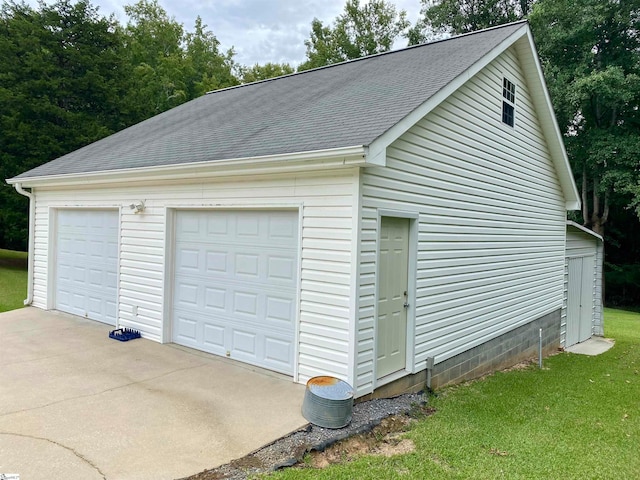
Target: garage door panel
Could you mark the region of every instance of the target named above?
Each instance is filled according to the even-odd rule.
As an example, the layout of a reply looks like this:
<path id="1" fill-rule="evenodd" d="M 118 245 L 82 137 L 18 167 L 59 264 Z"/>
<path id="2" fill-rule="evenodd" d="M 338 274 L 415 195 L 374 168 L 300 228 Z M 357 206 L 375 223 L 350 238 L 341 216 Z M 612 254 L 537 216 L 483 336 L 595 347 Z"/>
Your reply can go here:
<path id="1" fill-rule="evenodd" d="M 112 271 L 107 271 L 103 273 L 105 278 L 104 284 L 108 287 L 107 288 L 113 289 L 114 295 L 118 294 L 117 293 L 116 288 L 117 290 L 117 273 Z"/>
<path id="2" fill-rule="evenodd" d="M 88 285 L 93 287 L 100 288 L 107 282 L 107 277 L 106 273 L 96 268 L 89 268 L 86 270 L 87 276 L 87 281 Z"/>
<path id="3" fill-rule="evenodd" d="M 185 344 L 179 333 L 179 318 L 186 313 L 197 322 L 201 331 L 189 345 L 213 353 L 229 354 L 232 358 L 290 374 L 293 372 L 293 351 L 296 313 L 298 240 L 297 211 L 181 211 L 176 214 L 174 297 L 174 341 Z"/>
<path id="4" fill-rule="evenodd" d="M 241 212 L 237 218 L 236 229 L 237 239 L 247 241 L 253 244 L 257 241 L 261 240 L 261 232 L 260 223 L 261 217 L 259 213 L 251 213 Z"/>
<path id="5" fill-rule="evenodd" d="M 257 334 L 253 331 L 240 328 L 231 328 L 231 351 L 234 355 L 235 358 L 242 359 L 251 359 L 252 363 L 259 360 L 257 349 Z"/>
<path id="6" fill-rule="evenodd" d="M 205 270 L 208 274 L 214 274 L 219 273 L 224 275 L 228 275 L 228 253 L 221 251 L 215 251 L 205 250 L 204 254 L 205 258 L 204 266 Z"/>
<path id="7" fill-rule="evenodd" d="M 291 342 L 274 337 L 267 337 L 264 339 L 265 351 L 265 359 L 270 365 L 282 368 L 290 364 L 293 360 L 293 345 Z"/>
<path id="8" fill-rule="evenodd" d="M 108 323 L 112 325 L 116 325 L 117 319 L 117 303 L 112 300 L 104 300 L 105 310 L 105 315 Z"/>
<path id="9" fill-rule="evenodd" d="M 218 313 L 224 313 L 226 310 L 227 296 L 227 292 L 224 288 L 210 287 L 205 287 L 204 290 L 205 291 L 204 298 L 204 310 L 211 310 Z"/>
<path id="10" fill-rule="evenodd" d="M 232 313 L 236 316 L 250 320 L 257 321 L 258 317 L 258 294 L 256 293 L 234 289 L 233 294 L 233 302 Z"/>
<path id="11" fill-rule="evenodd" d="M 259 266 L 260 255 L 256 253 L 236 253 L 234 257 L 234 276 L 247 280 L 258 280 L 259 278 L 258 273 L 260 269 Z"/>
<path id="12" fill-rule="evenodd" d="M 117 289 L 117 278 L 118 212 L 101 210 L 59 210 L 57 216 L 57 225 L 55 283 L 55 308 L 59 310 L 115 325 L 117 317 L 116 307 Z"/>
<path id="13" fill-rule="evenodd" d="M 174 327 L 174 334 L 181 342 L 196 346 L 198 340 L 197 335 L 198 323 L 196 319 L 190 318 L 185 315 L 178 314 L 175 318 Z"/>
<path id="14" fill-rule="evenodd" d="M 106 316 L 107 312 L 107 306 L 105 301 L 100 297 L 96 296 L 88 295 L 87 309 L 90 317 L 93 316 Z"/>
<path id="15" fill-rule="evenodd" d="M 225 354 L 225 326 L 209 323 L 205 323 L 203 326 L 203 342 L 210 352 L 221 354 L 219 355 Z"/>
<path id="16" fill-rule="evenodd" d="M 295 302 L 290 298 L 285 298 L 266 295 L 266 312 L 265 316 L 266 324 L 281 328 L 289 329 L 294 326 L 295 312 Z"/>
<path id="17" fill-rule="evenodd" d="M 177 306 L 184 307 L 191 307 L 198 308 L 198 299 L 199 297 L 198 292 L 199 288 L 197 284 L 191 284 L 183 281 L 178 284 L 176 288 L 176 302 Z"/>
<path id="18" fill-rule="evenodd" d="M 274 216 L 268 220 L 268 239 L 271 241 L 280 242 L 284 245 L 288 245 L 297 238 L 298 233 L 297 228 L 297 223 L 291 222 L 288 216 L 278 215 L 279 216 Z"/>

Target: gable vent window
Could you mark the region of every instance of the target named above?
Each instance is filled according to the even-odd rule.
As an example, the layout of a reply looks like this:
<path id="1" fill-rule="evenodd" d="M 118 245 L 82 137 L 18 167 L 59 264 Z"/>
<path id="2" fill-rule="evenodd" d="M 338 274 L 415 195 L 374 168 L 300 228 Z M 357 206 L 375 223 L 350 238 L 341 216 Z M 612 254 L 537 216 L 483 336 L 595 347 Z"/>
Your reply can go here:
<path id="1" fill-rule="evenodd" d="M 514 127 L 515 113 L 515 85 L 507 79 L 503 77 L 503 94 L 502 117 L 502 122 L 510 126 L 510 127 Z"/>

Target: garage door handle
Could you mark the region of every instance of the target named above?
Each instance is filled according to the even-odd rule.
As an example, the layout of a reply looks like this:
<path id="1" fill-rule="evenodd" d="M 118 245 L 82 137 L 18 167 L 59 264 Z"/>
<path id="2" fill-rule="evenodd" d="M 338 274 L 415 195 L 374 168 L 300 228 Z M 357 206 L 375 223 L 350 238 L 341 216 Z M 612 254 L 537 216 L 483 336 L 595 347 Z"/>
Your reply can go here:
<path id="1" fill-rule="evenodd" d="M 409 308 L 410 304 L 405 302 L 403 305 L 403 306 L 405 309 Z"/>

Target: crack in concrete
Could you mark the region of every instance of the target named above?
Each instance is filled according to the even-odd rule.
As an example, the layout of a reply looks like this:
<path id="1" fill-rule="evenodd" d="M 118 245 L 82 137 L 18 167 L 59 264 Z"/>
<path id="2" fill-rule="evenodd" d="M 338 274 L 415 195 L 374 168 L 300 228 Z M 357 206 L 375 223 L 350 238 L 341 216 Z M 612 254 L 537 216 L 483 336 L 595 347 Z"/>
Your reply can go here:
<path id="1" fill-rule="evenodd" d="M 0 413 L 0 418 L 11 415 L 45 408 L 58 404 L 78 399 L 102 395 L 102 394 L 123 388 L 147 382 L 170 375 L 174 373 L 197 368 L 207 365 L 207 363 L 202 363 L 197 365 L 188 367 L 180 368 L 152 377 L 141 380 L 120 385 L 97 392 L 67 398 L 34 407 L 11 411 L 3 413 Z"/>
<path id="2" fill-rule="evenodd" d="M 105 480 L 106 478 L 105 474 L 101 471 L 99 467 L 92 462 L 74 449 L 53 440 L 47 438 L 34 436 L 30 435 L 10 432 L 4 432 L 0 431 L 0 435 L 13 436 L 32 439 L 37 440 L 45 441 L 60 447 L 69 451 L 79 459 L 87 464 L 91 467 Z"/>

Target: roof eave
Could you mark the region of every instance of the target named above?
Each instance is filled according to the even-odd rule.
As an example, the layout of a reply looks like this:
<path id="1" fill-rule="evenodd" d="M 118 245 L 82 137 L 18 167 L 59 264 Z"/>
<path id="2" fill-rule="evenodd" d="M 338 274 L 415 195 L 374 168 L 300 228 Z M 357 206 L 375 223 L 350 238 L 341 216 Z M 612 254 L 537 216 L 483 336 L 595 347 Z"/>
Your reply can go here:
<path id="1" fill-rule="evenodd" d="M 174 179 L 203 178 L 207 176 L 260 174 L 269 173 L 281 173 L 344 167 L 363 166 L 367 165 L 367 148 L 363 146 L 351 146 L 312 151 L 219 160 L 190 163 L 143 167 L 101 171 L 29 177 L 15 177 L 5 180 L 10 184 L 20 184 L 25 187 L 34 187 L 68 185 L 147 181 Z"/>
<path id="2" fill-rule="evenodd" d="M 599 240 L 603 242 L 603 238 L 602 236 L 587 228 L 573 221 L 567 219 L 566 223 L 568 227 L 572 227 Z"/>

